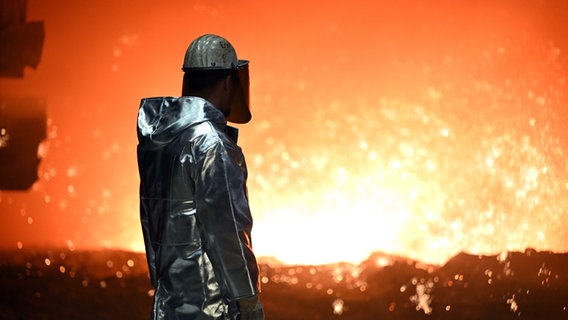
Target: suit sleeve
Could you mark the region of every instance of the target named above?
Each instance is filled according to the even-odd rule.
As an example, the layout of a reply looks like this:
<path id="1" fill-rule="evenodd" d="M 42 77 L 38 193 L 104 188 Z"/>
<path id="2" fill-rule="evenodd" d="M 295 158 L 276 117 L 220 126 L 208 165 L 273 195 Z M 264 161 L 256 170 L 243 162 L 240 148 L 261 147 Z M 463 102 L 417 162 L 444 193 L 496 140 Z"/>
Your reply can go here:
<path id="1" fill-rule="evenodd" d="M 252 218 L 248 202 L 246 186 L 246 179 L 247 173 L 243 155 L 240 148 L 219 141 L 206 150 L 192 175 L 195 182 L 195 197 L 197 208 L 197 217 L 201 230 L 205 250 L 209 257 L 223 290 L 228 294 L 231 299 L 237 299 L 254 295 L 260 292 L 258 266 L 252 248 L 251 240 Z"/>

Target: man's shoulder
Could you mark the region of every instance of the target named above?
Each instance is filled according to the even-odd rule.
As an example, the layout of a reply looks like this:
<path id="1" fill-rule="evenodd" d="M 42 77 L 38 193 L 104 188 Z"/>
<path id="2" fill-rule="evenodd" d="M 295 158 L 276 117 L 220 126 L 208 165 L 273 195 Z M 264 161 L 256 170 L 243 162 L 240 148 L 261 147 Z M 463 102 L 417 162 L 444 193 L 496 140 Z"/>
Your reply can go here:
<path id="1" fill-rule="evenodd" d="M 223 148 L 230 146 L 231 142 L 223 128 L 216 123 L 211 121 L 203 121 L 195 124 L 185 130 L 183 140 L 187 143 L 191 145 L 195 152 L 205 152 L 211 149 L 212 147 L 217 145 Z"/>

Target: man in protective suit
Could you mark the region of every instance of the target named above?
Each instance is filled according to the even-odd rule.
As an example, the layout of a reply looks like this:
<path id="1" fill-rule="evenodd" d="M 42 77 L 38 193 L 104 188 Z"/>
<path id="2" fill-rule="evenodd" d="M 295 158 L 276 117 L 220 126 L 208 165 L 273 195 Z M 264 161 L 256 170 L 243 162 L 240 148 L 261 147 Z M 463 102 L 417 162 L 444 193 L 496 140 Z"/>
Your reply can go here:
<path id="1" fill-rule="evenodd" d="M 155 290 L 151 319 L 204 319 L 264 319 L 263 310 L 258 298 L 260 291 L 259 270 L 251 243 L 252 218 L 249 207 L 246 187 L 247 169 L 243 154 L 237 143 L 237 129 L 227 125 L 227 121 L 246 124 L 251 118 L 248 102 L 249 85 L 248 60 L 238 60 L 233 46 L 221 36 L 208 34 L 195 39 L 187 49 L 183 65 L 184 77 L 181 97 L 158 97 L 142 99 L 138 116 L 138 161 L 140 180 L 140 215 L 151 280 Z"/>

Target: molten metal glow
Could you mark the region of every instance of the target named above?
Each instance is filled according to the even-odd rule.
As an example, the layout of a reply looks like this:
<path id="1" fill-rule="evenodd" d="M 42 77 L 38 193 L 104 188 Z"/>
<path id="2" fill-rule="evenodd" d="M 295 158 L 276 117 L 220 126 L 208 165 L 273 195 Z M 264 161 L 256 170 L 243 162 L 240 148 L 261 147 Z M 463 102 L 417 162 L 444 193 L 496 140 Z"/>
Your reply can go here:
<path id="1" fill-rule="evenodd" d="M 567 87 L 563 62 L 558 59 L 558 48 L 547 46 L 535 49 L 520 43 L 521 57 L 511 48 L 497 47 L 487 53 L 487 60 L 480 65 L 495 73 L 491 76 L 466 79 L 449 78 L 442 83 L 430 82 L 416 98 L 390 99 L 370 92 L 330 102 L 328 106 L 319 106 L 320 101 L 302 101 L 307 105 L 316 105 L 318 111 L 300 114 L 290 126 L 295 132 L 288 135 L 271 135 L 287 128 L 273 128 L 273 121 L 256 125 L 254 144 L 270 146 L 249 160 L 253 209 L 260 214 L 256 224 L 255 245 L 260 255 L 273 255 L 287 263 L 320 263 L 336 261 L 359 262 L 376 250 L 411 257 L 430 263 L 443 263 L 461 250 L 482 255 L 531 247 L 541 250 L 566 251 L 568 244 L 566 218 L 568 206 L 567 139 L 565 126 L 568 122 Z M 509 65 L 493 67 L 507 59 L 525 61 L 513 70 Z M 460 57 L 448 57 L 444 64 L 458 64 Z"/>
<path id="2" fill-rule="evenodd" d="M 48 111 L 48 139 L 40 147 L 39 180 L 28 193 L 0 192 L 2 246 L 25 248 L 37 245 L 67 245 L 70 249 L 105 248 L 144 249 L 138 217 L 135 118 L 140 97 L 179 94 L 181 60 L 189 39 L 206 32 L 221 33 L 233 42 L 241 58 L 251 59 L 251 94 L 253 121 L 241 128 L 240 139 L 249 167 L 249 195 L 254 218 L 253 243 L 258 256 L 271 256 L 289 264 L 316 264 L 339 261 L 360 262 L 376 250 L 440 264 L 460 251 L 483 254 L 534 248 L 538 250 L 568 251 L 568 78 L 566 1 L 460 1 L 438 1 L 426 7 L 421 1 L 334 1 L 334 5 L 311 2 L 202 2 L 172 1 L 167 4 L 140 0 L 134 7 L 118 2 L 76 2 L 64 0 L 56 7 L 44 1 L 29 1 L 28 20 L 45 20 L 47 34 L 42 60 L 37 70 L 28 70 L 24 79 L 0 79 L 0 94 L 44 96 Z M 0 130 L 0 148 L 11 134 Z M 181 12 L 188 16 L 183 19 L 170 19 Z"/>
<path id="3" fill-rule="evenodd" d="M 565 171 L 561 170 L 566 152 L 554 137 L 535 141 L 528 132 L 509 133 L 510 128 L 498 128 L 494 125 L 481 123 L 472 133 L 462 127 L 460 119 L 453 123 L 419 105 L 407 105 L 384 101 L 374 114 L 366 113 L 357 118 L 359 137 L 340 145 L 318 144 L 297 148 L 297 154 L 271 166 L 291 166 L 286 169 L 280 167 L 266 177 L 261 173 L 254 182 L 264 185 L 260 195 L 253 196 L 253 202 L 260 206 L 261 217 L 256 224 L 255 243 L 259 254 L 273 255 L 288 263 L 322 263 L 336 261 L 360 262 L 372 251 L 381 251 L 409 256 L 429 263 L 442 263 L 461 250 L 480 254 L 528 248 L 566 250 L 565 222 L 568 186 Z M 375 121 L 391 127 L 372 130 Z M 526 121 L 529 128 L 534 126 L 532 117 L 518 122 Z M 274 185 L 267 182 L 276 179 Z"/>

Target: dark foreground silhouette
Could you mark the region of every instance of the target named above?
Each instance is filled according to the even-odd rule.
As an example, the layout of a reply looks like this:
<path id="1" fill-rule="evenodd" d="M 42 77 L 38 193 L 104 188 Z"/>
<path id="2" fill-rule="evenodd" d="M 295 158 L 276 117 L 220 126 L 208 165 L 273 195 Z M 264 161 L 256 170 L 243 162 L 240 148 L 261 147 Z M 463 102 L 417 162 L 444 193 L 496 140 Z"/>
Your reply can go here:
<path id="1" fill-rule="evenodd" d="M 272 259 L 261 259 L 263 290 L 261 297 L 268 320 L 287 319 L 397 319 L 568 319 L 568 255 L 527 250 L 523 253 L 516 252 L 493 256 L 458 255 L 442 266 L 425 265 L 405 258 L 375 253 L 358 266 L 344 263 L 313 266 L 296 266 L 284 265 Z M 5 251 L 0 252 L 0 319 L 148 319 L 153 291 L 148 278 L 144 254 L 120 251 L 71 251 L 66 249 Z"/>

